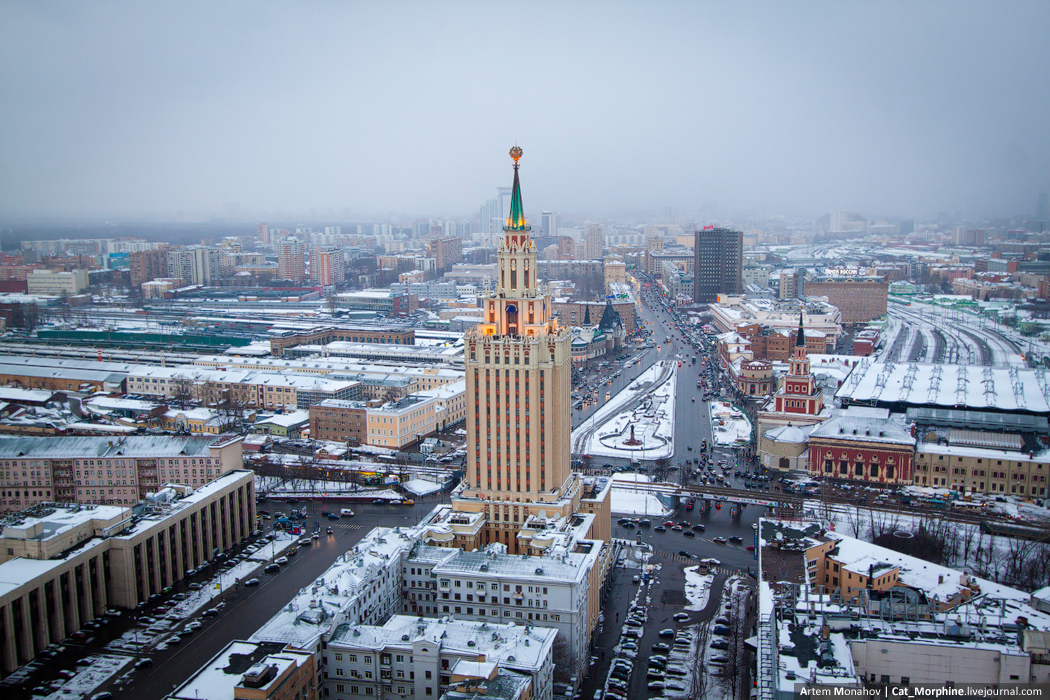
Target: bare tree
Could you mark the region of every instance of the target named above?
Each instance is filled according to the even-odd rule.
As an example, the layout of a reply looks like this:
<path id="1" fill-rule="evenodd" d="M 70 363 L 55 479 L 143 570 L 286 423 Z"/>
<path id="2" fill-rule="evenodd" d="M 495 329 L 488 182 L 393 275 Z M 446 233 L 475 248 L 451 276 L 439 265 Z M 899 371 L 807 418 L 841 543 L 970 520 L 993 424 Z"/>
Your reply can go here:
<path id="1" fill-rule="evenodd" d="M 574 674 L 573 668 L 571 648 L 565 635 L 562 631 L 558 631 L 552 647 L 552 661 L 554 665 L 553 676 L 554 681 L 560 683 L 568 683 Z"/>
<path id="2" fill-rule="evenodd" d="M 859 506 L 844 505 L 844 514 L 849 531 L 852 533 L 852 536 L 859 539 L 864 529 L 862 516 Z"/>
<path id="3" fill-rule="evenodd" d="M 725 662 L 722 666 L 722 675 L 718 680 L 727 697 L 731 700 L 738 698 L 741 686 L 740 680 L 744 667 L 745 640 L 747 636 L 746 627 L 746 613 L 744 609 L 744 596 L 738 591 L 732 594 L 733 605 L 724 615 L 728 623 L 724 626 L 728 627 L 729 632 L 725 639 L 727 643 L 727 647 L 724 651 Z"/>
<path id="4" fill-rule="evenodd" d="M 871 539 L 874 541 L 885 534 L 892 534 L 900 529 L 900 524 L 898 514 L 893 512 L 870 510 Z"/>
<path id="5" fill-rule="evenodd" d="M 237 392 L 232 388 L 226 388 L 220 392 L 219 399 L 216 409 L 219 420 L 219 432 L 240 432 L 246 403 L 242 392 Z"/>
<path id="6" fill-rule="evenodd" d="M 189 377 L 180 376 L 173 379 L 172 392 L 172 401 L 178 405 L 180 409 L 185 409 L 187 404 L 194 398 L 194 383 Z"/>

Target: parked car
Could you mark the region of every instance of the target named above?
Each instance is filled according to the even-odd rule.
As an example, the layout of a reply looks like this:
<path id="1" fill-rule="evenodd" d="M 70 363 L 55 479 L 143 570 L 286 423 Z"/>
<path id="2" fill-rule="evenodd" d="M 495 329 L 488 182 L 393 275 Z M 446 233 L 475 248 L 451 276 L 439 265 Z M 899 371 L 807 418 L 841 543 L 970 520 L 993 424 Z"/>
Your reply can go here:
<path id="1" fill-rule="evenodd" d="M 689 620 L 689 615 L 683 612 L 679 612 L 681 613 L 676 613 L 673 617 L 676 621 L 685 622 Z"/>
<path id="2" fill-rule="evenodd" d="M 727 539 L 723 537 L 716 537 L 711 540 L 715 543 L 722 544 L 727 544 Z"/>
<path id="3" fill-rule="evenodd" d="M 288 561 L 287 557 L 280 557 L 275 560 L 275 562 L 279 565 L 284 565 L 288 563 Z"/>
<path id="4" fill-rule="evenodd" d="M 675 637 L 675 629 L 667 628 L 669 629 L 664 629 L 659 632 L 660 637 Z"/>

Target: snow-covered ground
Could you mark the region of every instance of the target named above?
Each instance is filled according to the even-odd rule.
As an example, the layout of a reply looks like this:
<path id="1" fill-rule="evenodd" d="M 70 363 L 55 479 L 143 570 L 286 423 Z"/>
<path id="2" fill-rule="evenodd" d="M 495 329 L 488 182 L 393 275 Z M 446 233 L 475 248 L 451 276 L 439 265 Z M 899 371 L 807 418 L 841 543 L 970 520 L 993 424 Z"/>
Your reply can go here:
<path id="1" fill-rule="evenodd" d="M 750 441 L 751 431 L 751 424 L 743 412 L 724 402 L 715 401 L 710 404 L 710 414 L 712 425 L 713 442 L 717 445 L 730 445 L 745 444 Z"/>
<path id="2" fill-rule="evenodd" d="M 442 489 L 442 485 L 433 481 L 422 479 L 412 479 L 403 485 L 404 489 L 416 495 L 421 496 L 437 492 Z"/>
<path id="3" fill-rule="evenodd" d="M 617 488 L 617 484 L 634 483 L 648 483 L 652 480 L 646 474 L 627 473 L 613 474 L 613 484 L 611 496 L 611 509 L 613 513 L 659 517 L 667 516 L 673 511 L 662 503 L 655 495 L 626 488 Z"/>
<path id="4" fill-rule="evenodd" d="M 573 453 L 640 460 L 652 460 L 671 457 L 674 452 L 673 433 L 674 429 L 677 363 L 671 360 L 656 363 L 614 396 L 591 417 L 572 432 Z M 632 425 L 638 445 L 624 445 L 630 438 Z"/>
<path id="5" fill-rule="evenodd" d="M 97 688 L 108 681 L 123 670 L 135 662 L 135 658 L 123 655 L 109 654 L 101 654 L 87 657 L 88 665 L 82 667 L 77 674 L 64 683 L 58 690 L 46 696 L 47 700 L 73 700 L 87 697 Z"/>
<path id="6" fill-rule="evenodd" d="M 684 587 L 686 596 L 689 602 L 685 609 L 689 611 L 699 611 L 704 609 L 709 601 L 711 587 L 715 578 L 714 574 L 701 575 L 698 571 L 698 567 L 693 566 L 685 569 L 686 582 Z"/>

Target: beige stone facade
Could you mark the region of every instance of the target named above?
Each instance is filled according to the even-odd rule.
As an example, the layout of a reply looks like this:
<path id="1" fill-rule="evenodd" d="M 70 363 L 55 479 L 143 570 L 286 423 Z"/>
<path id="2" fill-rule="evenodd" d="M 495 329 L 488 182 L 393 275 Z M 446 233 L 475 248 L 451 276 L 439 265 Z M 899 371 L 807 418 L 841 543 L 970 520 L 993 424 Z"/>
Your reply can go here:
<path id="1" fill-rule="evenodd" d="M 21 529 L 4 528 L 0 552 L 19 549 L 26 557 L 9 558 L 0 565 L 0 580 L 15 581 L 0 588 L 0 658 L 5 675 L 33 659 L 40 650 L 63 639 L 112 607 L 131 608 L 183 577 L 186 570 L 200 566 L 249 536 L 255 524 L 254 474 L 245 470 L 224 475 L 198 490 L 184 490 L 186 497 L 148 506 L 145 519 L 132 523 L 129 509 L 110 506 L 99 509 L 100 519 L 91 518 L 93 511 L 60 505 L 29 512 Z M 41 545 L 27 541 L 42 536 L 51 542 Z M 72 542 L 81 546 L 63 557 L 60 553 L 70 548 Z M 32 558 L 32 554 L 53 555 L 58 550 L 58 558 Z"/>

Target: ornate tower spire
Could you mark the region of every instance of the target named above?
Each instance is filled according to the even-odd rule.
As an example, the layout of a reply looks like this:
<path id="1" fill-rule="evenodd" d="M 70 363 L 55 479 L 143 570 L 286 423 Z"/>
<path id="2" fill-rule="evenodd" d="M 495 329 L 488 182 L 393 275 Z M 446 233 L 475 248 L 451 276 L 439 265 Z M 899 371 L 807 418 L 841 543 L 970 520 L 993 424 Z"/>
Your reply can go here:
<path id="1" fill-rule="evenodd" d="M 804 328 L 803 327 L 803 313 L 800 308 L 800 315 L 799 326 L 797 334 L 796 345 L 798 347 L 805 347 L 806 344 Z"/>
<path id="2" fill-rule="evenodd" d="M 520 187 L 518 171 L 519 165 L 518 161 L 522 157 L 523 153 L 522 149 L 515 145 L 510 151 L 510 155 L 514 162 L 514 175 L 511 204 L 510 210 L 504 231 L 530 231 L 531 229 L 524 215 Z"/>

